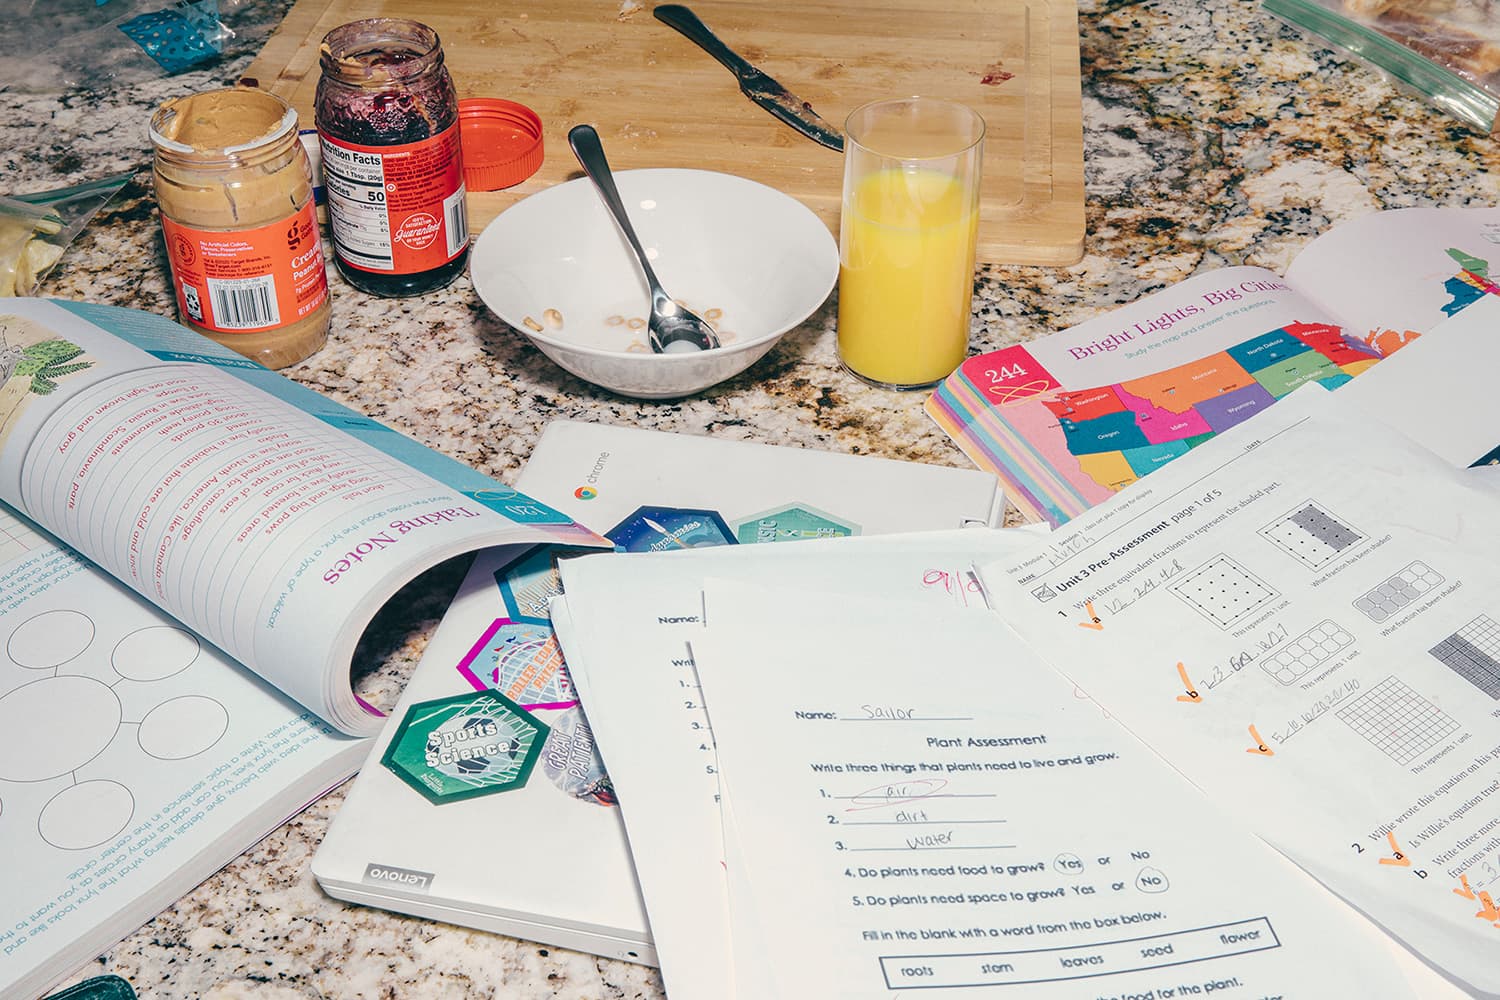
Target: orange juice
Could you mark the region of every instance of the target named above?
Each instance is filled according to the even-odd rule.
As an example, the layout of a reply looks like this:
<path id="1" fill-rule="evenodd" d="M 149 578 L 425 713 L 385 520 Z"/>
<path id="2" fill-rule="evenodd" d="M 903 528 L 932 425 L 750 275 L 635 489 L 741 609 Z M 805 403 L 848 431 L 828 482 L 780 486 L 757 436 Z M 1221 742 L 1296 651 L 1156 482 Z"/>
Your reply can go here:
<path id="1" fill-rule="evenodd" d="M 894 386 L 922 386 L 938 382 L 954 370 L 966 356 L 970 323 L 977 213 L 963 183 L 950 174 L 906 165 L 877 170 L 858 180 L 846 194 L 841 220 L 838 343 L 839 357 L 850 370 L 871 381 Z"/>

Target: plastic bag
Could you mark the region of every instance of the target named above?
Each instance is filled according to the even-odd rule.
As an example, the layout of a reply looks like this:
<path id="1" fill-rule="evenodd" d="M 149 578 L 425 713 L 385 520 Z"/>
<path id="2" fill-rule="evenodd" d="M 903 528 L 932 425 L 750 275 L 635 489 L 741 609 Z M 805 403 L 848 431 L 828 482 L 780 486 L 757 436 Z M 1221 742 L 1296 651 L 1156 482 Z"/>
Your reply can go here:
<path id="1" fill-rule="evenodd" d="M 1485 132 L 1500 130 L 1500 7 L 1492 7 L 1489 0 L 1263 0 L 1263 6 L 1271 13 L 1373 67 L 1442 110 Z"/>
<path id="2" fill-rule="evenodd" d="M 31 295 L 71 243 L 98 211 L 135 173 L 131 171 L 102 179 L 51 191 L 12 197 L 0 196 L 0 296 Z"/>
<path id="3" fill-rule="evenodd" d="M 0 60 L 7 64 L 9 89 L 14 92 L 50 92 L 66 86 L 100 90 L 133 84 L 207 66 L 222 58 L 255 51 L 279 21 L 284 5 L 277 0 L 111 0 L 103 4 L 64 0 L 34 0 L 20 22 L 22 30 L 0 34 Z"/>

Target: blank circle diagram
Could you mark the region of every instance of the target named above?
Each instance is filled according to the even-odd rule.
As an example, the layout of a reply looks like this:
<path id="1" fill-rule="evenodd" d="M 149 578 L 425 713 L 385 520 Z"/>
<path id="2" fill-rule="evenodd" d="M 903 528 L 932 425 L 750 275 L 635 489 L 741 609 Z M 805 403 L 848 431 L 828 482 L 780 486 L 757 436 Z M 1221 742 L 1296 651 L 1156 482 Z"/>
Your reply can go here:
<path id="1" fill-rule="evenodd" d="M 201 651 L 201 645 L 196 636 L 186 630 L 171 626 L 152 626 L 134 631 L 118 641 L 111 654 L 111 663 L 117 673 L 129 680 L 145 682 L 162 680 L 180 672 L 192 664 Z"/>
<path id="2" fill-rule="evenodd" d="M 141 722 L 139 729 L 139 744 L 146 753 L 158 759 L 177 760 L 188 758 L 208 750 L 226 733 L 229 723 L 228 711 L 217 700 L 201 696 L 192 695 L 171 699 L 152 709 Z"/>
<path id="3" fill-rule="evenodd" d="M 86 649 L 94 637 L 95 629 L 92 620 L 80 612 L 69 610 L 53 610 L 32 617 L 17 627 L 7 641 L 6 650 L 8 657 L 19 666 L 29 669 L 50 669 L 72 660 Z"/>
<path id="4" fill-rule="evenodd" d="M 68 774 L 97 757 L 114 738 L 120 726 L 122 709 L 116 694 L 106 685 L 89 677 L 61 676 L 34 681 L 12 690 L 0 698 L 0 779 L 21 782 L 41 781 Z"/>
<path id="5" fill-rule="evenodd" d="M 113 839 L 127 826 L 134 812 L 134 798 L 125 786 L 110 780 L 90 780 L 73 785 L 53 796 L 42 809 L 37 825 L 41 837 L 51 846 L 66 850 L 83 850 L 97 847 Z"/>

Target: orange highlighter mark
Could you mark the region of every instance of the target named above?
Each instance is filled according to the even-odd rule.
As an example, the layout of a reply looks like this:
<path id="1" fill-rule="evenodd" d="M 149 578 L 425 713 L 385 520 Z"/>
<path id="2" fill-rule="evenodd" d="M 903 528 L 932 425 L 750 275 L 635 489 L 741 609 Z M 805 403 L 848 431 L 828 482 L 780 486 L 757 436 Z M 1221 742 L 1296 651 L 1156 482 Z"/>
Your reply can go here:
<path id="1" fill-rule="evenodd" d="M 1474 915 L 1478 918 L 1491 921 L 1500 921 L 1500 910 L 1496 906 L 1488 892 L 1480 891 L 1478 895 L 1480 901 L 1483 909 Z"/>
<path id="2" fill-rule="evenodd" d="M 1092 601 L 1086 601 L 1086 612 L 1091 621 L 1078 623 L 1080 627 L 1088 628 L 1102 631 L 1103 627 L 1101 620 L 1095 613 Z"/>
<path id="3" fill-rule="evenodd" d="M 1201 703 L 1203 697 L 1194 687 L 1189 677 L 1184 664 L 1180 660 L 1177 664 L 1177 670 L 1186 693 L 1178 695 L 1175 699 L 1180 702 Z"/>
<path id="4" fill-rule="evenodd" d="M 1255 725 L 1251 724 L 1248 728 L 1255 745 L 1245 750 L 1249 753 L 1270 757 L 1276 753 L 1269 747 L 1261 737 Z"/>
<path id="5" fill-rule="evenodd" d="M 1393 856 L 1386 858 L 1380 858 L 1379 863 L 1383 865 L 1390 865 L 1404 867 L 1409 867 L 1411 863 L 1410 859 L 1404 854 L 1400 848 L 1393 831 L 1388 831 L 1387 838 Z"/>
<path id="6" fill-rule="evenodd" d="M 1468 884 L 1467 875 L 1460 875 L 1461 889 L 1452 889 L 1454 893 L 1466 899 L 1473 900 L 1476 898 L 1475 894 Z"/>

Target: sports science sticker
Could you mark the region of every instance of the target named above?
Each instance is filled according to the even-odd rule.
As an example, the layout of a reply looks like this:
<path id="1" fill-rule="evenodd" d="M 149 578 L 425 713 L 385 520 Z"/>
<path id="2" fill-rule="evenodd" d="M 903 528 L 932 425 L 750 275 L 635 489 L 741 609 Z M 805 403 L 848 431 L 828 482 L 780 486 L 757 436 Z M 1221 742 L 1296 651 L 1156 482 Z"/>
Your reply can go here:
<path id="1" fill-rule="evenodd" d="M 498 691 L 487 690 L 414 704 L 409 708 L 381 759 L 381 764 L 435 805 L 521 788 L 525 785 L 550 732 L 548 727 Z"/>

